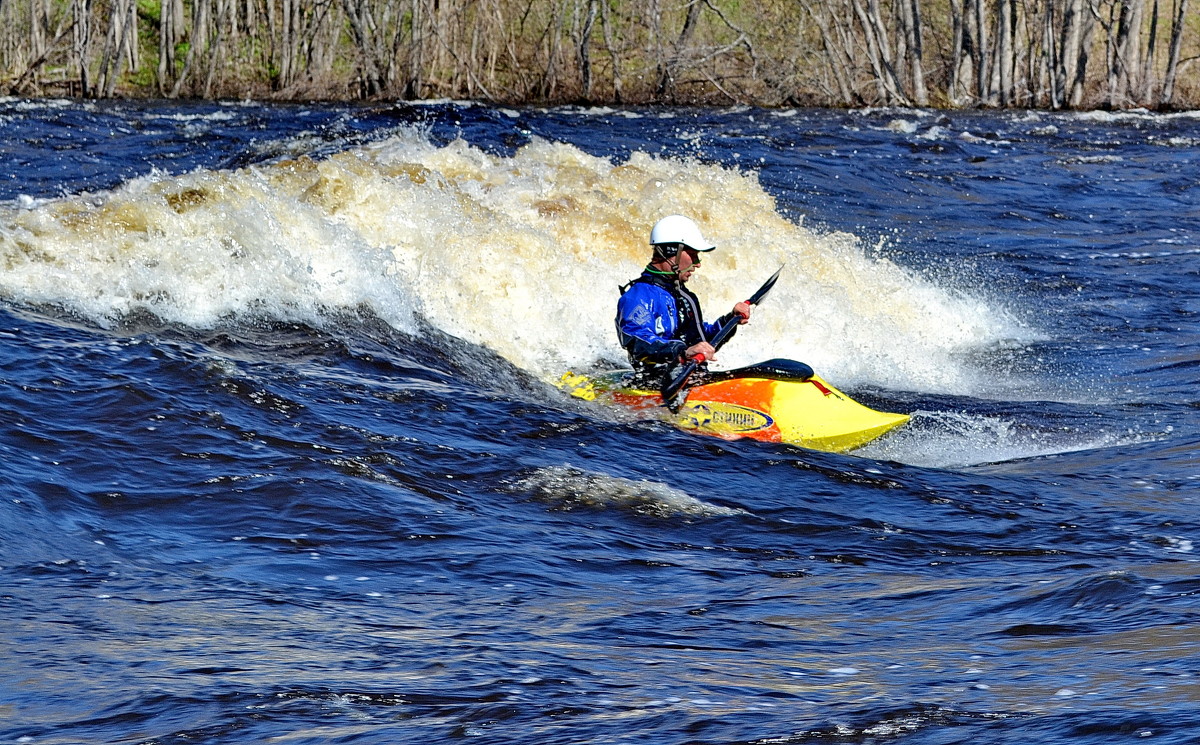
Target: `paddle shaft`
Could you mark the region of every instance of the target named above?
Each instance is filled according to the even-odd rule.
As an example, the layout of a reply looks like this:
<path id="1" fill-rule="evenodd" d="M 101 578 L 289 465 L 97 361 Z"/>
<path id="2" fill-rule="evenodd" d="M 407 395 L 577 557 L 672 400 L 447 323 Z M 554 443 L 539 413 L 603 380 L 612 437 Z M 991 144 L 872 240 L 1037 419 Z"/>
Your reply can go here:
<path id="1" fill-rule="evenodd" d="M 696 354 L 686 363 L 680 373 L 662 388 L 661 395 L 664 404 L 670 408 L 675 397 L 686 385 L 691 376 L 706 359 L 704 354 Z M 750 305 L 758 305 L 772 289 L 778 279 L 783 267 L 779 268 L 746 302 Z M 725 325 L 720 328 L 710 341 L 714 349 L 719 348 L 733 332 L 739 323 L 738 319 L 732 317 Z"/>

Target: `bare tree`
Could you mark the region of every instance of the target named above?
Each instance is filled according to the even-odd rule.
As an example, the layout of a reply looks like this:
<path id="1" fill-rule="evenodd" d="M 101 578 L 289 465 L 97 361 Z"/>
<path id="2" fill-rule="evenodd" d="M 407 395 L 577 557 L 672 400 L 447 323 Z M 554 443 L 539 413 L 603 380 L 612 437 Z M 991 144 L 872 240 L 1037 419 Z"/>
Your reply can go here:
<path id="1" fill-rule="evenodd" d="M 9 92 L 18 95 L 42 92 L 41 69 L 61 47 L 73 30 L 74 19 L 70 13 L 62 13 L 55 23 L 49 4 L 40 0 L 31 2 L 29 24 L 38 30 L 29 30 L 30 48 L 37 53 L 30 58 L 24 53 L 16 53 L 20 46 L 14 38 L 8 37 L 3 45 L 6 59 L 16 58 L 14 67 L 20 66 L 22 60 L 28 59 L 24 69 L 9 86 Z M 14 6 L 10 3 L 0 3 L 0 23 L 16 20 L 10 16 Z M 51 38 L 45 38 L 52 24 L 56 24 Z M 5 27 L 13 31 L 17 28 L 16 23 L 7 23 Z"/>
<path id="2" fill-rule="evenodd" d="M 986 7 L 985 0 L 971 0 L 970 9 L 968 16 L 968 28 L 973 29 L 973 59 L 975 66 L 976 95 L 980 104 L 985 104 L 990 101 L 992 93 L 990 84 L 989 63 L 991 57 Z"/>
<path id="3" fill-rule="evenodd" d="M 576 38 L 576 54 L 578 63 L 582 98 L 586 100 L 592 100 L 593 76 L 591 54 L 591 38 L 594 26 L 599 13 L 599 0 L 586 0 L 586 4 L 581 14 L 582 17 L 578 34 Z"/>
<path id="4" fill-rule="evenodd" d="M 1144 4 L 1143 0 L 1121 0 L 1115 43 L 1108 74 L 1108 106 L 1115 108 L 1131 104 L 1136 101 L 1137 75 L 1141 68 L 1139 56 L 1140 31 Z"/>
<path id="5" fill-rule="evenodd" d="M 913 102 L 919 106 L 927 106 L 929 102 L 928 90 L 926 86 L 923 62 L 923 48 L 922 19 L 919 0 L 898 0 L 905 44 Z"/>
<path id="6" fill-rule="evenodd" d="M 656 85 L 656 95 L 672 100 L 675 95 L 675 78 L 680 68 L 685 65 L 700 13 L 703 7 L 700 0 L 689 0 L 686 6 L 687 11 L 682 28 L 670 54 L 661 53 L 658 68 L 658 81 Z M 661 14 L 656 14 L 656 22 L 659 27 L 659 33 L 662 33 Z"/>
<path id="7" fill-rule="evenodd" d="M 866 4 L 861 0 L 851 0 L 852 8 L 860 26 L 878 97 L 881 103 L 906 105 L 908 101 L 896 76 L 886 31 L 879 10 L 878 0 L 867 0 Z"/>
<path id="8" fill-rule="evenodd" d="M 1187 18 L 1187 9 L 1189 0 L 1176 0 L 1176 8 L 1172 28 L 1168 60 L 1162 92 L 1159 102 L 1162 106 L 1172 105 L 1175 93 L 1175 89 L 1180 60 L 1181 43 L 1184 26 Z"/>
<path id="9" fill-rule="evenodd" d="M 999 105 L 1003 107 L 1011 107 L 1014 102 L 1014 79 L 1016 63 L 1015 37 L 1015 8 L 1013 0 L 997 0 L 996 7 L 997 15 L 996 19 L 997 41 L 995 50 L 996 58 L 994 67 L 998 78 Z"/>
<path id="10" fill-rule="evenodd" d="M 208 27 L 211 7 L 211 0 L 193 0 L 192 7 L 192 24 L 189 36 L 189 46 L 182 69 L 169 94 L 173 98 L 179 96 L 194 67 L 202 52 L 202 48 L 207 46 Z"/>
<path id="11" fill-rule="evenodd" d="M 1057 97 L 1052 103 L 1053 108 L 1061 108 L 1068 105 L 1074 105 L 1080 74 L 1079 66 L 1082 59 L 1086 59 L 1084 49 L 1085 26 L 1090 22 L 1086 14 L 1089 9 L 1085 7 L 1086 0 L 1065 0 L 1062 7 L 1062 16 L 1057 47 L 1059 51 L 1055 73 Z"/>
<path id="12" fill-rule="evenodd" d="M 110 0 L 109 26 L 101 53 L 98 80 L 98 95 L 108 98 L 113 96 L 118 79 L 124 66 L 132 71 L 138 68 L 138 49 L 136 5 L 135 0 Z"/>
<path id="13" fill-rule="evenodd" d="M 952 39 L 950 53 L 950 74 L 948 85 L 947 98 L 953 106 L 963 106 L 968 99 L 967 79 L 969 74 L 970 42 L 967 31 L 965 18 L 968 0 L 950 0 L 949 4 L 951 13 L 952 29 Z"/>
<path id="14" fill-rule="evenodd" d="M 71 66 L 78 71 L 79 79 L 79 94 L 86 97 L 93 94 L 89 69 L 91 50 L 92 9 L 90 0 L 72 0 L 73 32 Z"/>
<path id="15" fill-rule="evenodd" d="M 615 23 L 608 3 L 602 2 L 600 6 L 601 10 L 601 18 L 605 47 L 611 60 L 612 74 L 613 96 L 615 102 L 624 103 L 624 86 L 622 74 L 621 55 L 616 42 Z"/>
<path id="16" fill-rule="evenodd" d="M 828 15 L 829 4 L 822 2 L 817 10 L 809 0 L 798 0 L 817 26 L 820 34 L 826 67 L 829 69 L 837 87 L 837 99 L 844 102 L 863 103 L 861 96 L 854 90 L 851 81 L 853 74 L 853 62 L 850 51 L 843 42 L 844 37 L 836 33 L 831 27 L 837 22 Z"/>
<path id="17" fill-rule="evenodd" d="M 386 31 L 376 19 L 376 10 L 370 0 L 343 0 L 343 5 L 356 51 L 357 62 L 359 69 L 360 95 L 372 96 L 382 93 L 387 87 L 390 81 L 391 63 L 391 44 Z"/>
<path id="18" fill-rule="evenodd" d="M 178 75 L 177 49 L 184 37 L 185 29 L 184 0 L 162 0 L 160 14 L 159 41 L 159 51 L 157 83 L 160 95 L 166 95 L 173 87 Z"/>
<path id="19" fill-rule="evenodd" d="M 1160 7 L 1159 0 L 1153 0 L 1150 18 L 1150 24 L 1142 68 L 1140 75 L 1141 83 L 1141 91 L 1138 97 L 1141 102 L 1148 105 L 1152 102 L 1156 77 L 1155 68 L 1155 61 L 1157 57 L 1157 48 Z"/>
<path id="20" fill-rule="evenodd" d="M 541 100 L 811 102 L 833 105 L 1047 106 L 1058 109 L 1089 104 L 1174 106 L 1198 89 L 1180 86 L 1183 71 L 1199 57 L 1193 0 L 539 0 L 158 0 L 158 19 L 145 0 L 0 0 L 0 78 L 7 89 L 27 96 L 57 85 L 76 95 L 263 95 L 281 97 L 466 97 L 515 102 Z M 158 51 L 153 83 L 138 75 L 140 49 Z"/>
<path id="21" fill-rule="evenodd" d="M 1083 102 L 1087 86 L 1087 72 L 1091 54 L 1095 31 L 1099 15 L 1096 5 L 1097 0 L 1084 0 L 1085 11 L 1081 16 L 1082 38 L 1078 48 L 1078 55 L 1075 65 L 1075 73 L 1070 92 L 1069 104 L 1074 108 L 1078 108 Z"/>

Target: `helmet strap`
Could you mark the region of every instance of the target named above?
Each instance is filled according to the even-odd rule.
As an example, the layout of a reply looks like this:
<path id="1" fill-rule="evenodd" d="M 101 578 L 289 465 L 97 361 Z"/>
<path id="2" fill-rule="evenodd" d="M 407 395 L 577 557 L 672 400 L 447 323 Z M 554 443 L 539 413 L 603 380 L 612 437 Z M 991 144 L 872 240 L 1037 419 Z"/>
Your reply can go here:
<path id="1" fill-rule="evenodd" d="M 667 261 L 671 271 L 664 271 L 647 268 L 652 273 L 661 275 L 678 277 L 679 272 L 678 257 L 680 252 L 685 248 L 684 244 L 657 244 L 653 245 L 655 259 Z"/>

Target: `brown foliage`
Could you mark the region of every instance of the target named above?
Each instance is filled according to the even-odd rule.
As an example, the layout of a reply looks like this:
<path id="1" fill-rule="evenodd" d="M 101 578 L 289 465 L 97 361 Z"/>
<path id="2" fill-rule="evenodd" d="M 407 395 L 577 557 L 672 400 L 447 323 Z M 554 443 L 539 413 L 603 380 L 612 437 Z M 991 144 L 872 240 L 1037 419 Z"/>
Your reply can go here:
<path id="1" fill-rule="evenodd" d="M 0 4 L 0 82 L 16 95 L 143 96 L 312 100 L 462 98 L 504 103 L 728 104 L 849 106 L 1040 107 L 1181 107 L 1199 104 L 1196 65 L 1200 53 L 1200 25 L 1187 0 L 6 0 Z"/>

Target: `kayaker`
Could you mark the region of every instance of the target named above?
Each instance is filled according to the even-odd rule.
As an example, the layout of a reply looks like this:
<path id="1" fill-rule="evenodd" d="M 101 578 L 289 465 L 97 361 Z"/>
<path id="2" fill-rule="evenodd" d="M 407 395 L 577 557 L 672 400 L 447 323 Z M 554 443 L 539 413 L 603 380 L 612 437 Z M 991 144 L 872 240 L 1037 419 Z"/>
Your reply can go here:
<path id="1" fill-rule="evenodd" d="M 702 354 L 704 361 L 714 360 L 716 351 L 708 340 L 720 327 L 736 318 L 739 325 L 749 321 L 751 306 L 744 301 L 736 304 L 731 312 L 714 323 L 704 323 L 698 297 L 684 285 L 702 263 L 700 254 L 712 251 L 716 246 L 705 239 L 696 223 L 685 216 L 672 215 L 661 219 L 652 228 L 650 238 L 653 254 L 641 276 L 622 286 L 617 308 L 616 324 L 620 343 L 629 355 L 640 385 L 659 387 L 678 364 Z"/>

